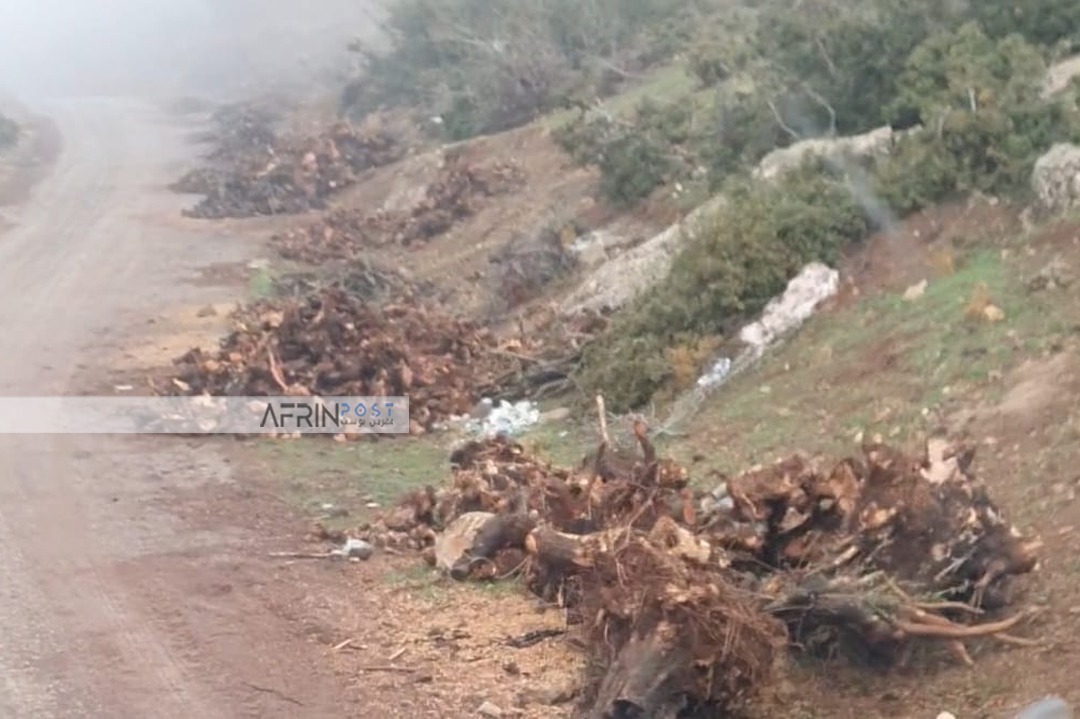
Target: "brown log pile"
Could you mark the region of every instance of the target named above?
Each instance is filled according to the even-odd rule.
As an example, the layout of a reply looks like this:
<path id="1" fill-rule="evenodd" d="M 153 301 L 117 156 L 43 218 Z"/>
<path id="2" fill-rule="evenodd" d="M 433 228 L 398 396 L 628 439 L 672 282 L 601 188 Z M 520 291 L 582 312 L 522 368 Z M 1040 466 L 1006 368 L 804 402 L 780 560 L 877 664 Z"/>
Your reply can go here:
<path id="1" fill-rule="evenodd" d="M 408 297 L 391 304 L 370 303 L 338 283 L 306 293 L 281 299 L 267 299 L 238 310 L 233 319 L 235 328 L 214 352 L 195 348 L 175 361 L 175 375 L 163 391 L 172 394 L 247 396 L 313 395 L 318 396 L 409 396 L 412 431 L 420 433 L 452 415 L 467 414 L 481 398 L 496 393 L 502 378 L 514 363 L 500 351 L 500 343 L 489 330 L 450 316 Z"/>
<path id="2" fill-rule="evenodd" d="M 277 128 L 280 117 L 279 110 L 265 104 L 244 102 L 225 105 L 211 112 L 209 128 L 195 139 L 211 147 L 204 157 L 211 162 L 226 163 L 237 162 L 254 153 L 266 152 L 277 143 Z"/>
<path id="3" fill-rule="evenodd" d="M 471 164 L 456 155 L 449 158 L 436 179 L 427 188 L 424 198 L 410 209 L 401 211 L 350 209 L 334 210 L 324 217 L 303 227 L 288 231 L 273 238 L 275 248 L 283 258 L 318 264 L 333 260 L 350 260 L 373 248 L 394 244 L 408 247 L 442 235 L 462 220 L 476 214 L 484 205 L 487 198 L 515 191 L 524 186 L 524 176 L 517 163 L 500 161 L 487 165 Z"/>
<path id="4" fill-rule="evenodd" d="M 398 161 L 405 153 L 405 146 L 396 136 L 379 128 L 361 128 L 342 122 L 315 136 L 282 137 L 275 134 L 266 118 L 235 110 L 215 119 L 218 129 L 210 136 L 216 147 L 208 157 L 209 166 L 190 171 L 171 186 L 174 191 L 202 194 L 204 198 L 194 207 L 183 212 L 185 216 L 200 218 L 239 218 L 263 215 L 293 214 L 324 208 L 329 197 L 356 182 L 361 171 Z"/>
<path id="5" fill-rule="evenodd" d="M 734 476 L 710 493 L 692 489 L 687 470 L 670 460 L 658 458 L 642 424 L 634 425 L 641 455 L 616 454 L 605 443 L 575 470 L 552 467 L 505 438 L 471 443 L 454 452 L 451 484 L 413 493 L 374 524 L 362 528 L 362 536 L 378 544 L 426 549 L 430 561 L 448 562 L 444 540 L 462 516 L 473 520 L 463 548 L 447 567 L 456 578 L 491 579 L 523 574 L 532 592 L 565 605 L 583 626 L 596 672 L 588 678 L 582 716 L 599 719 L 615 716 L 715 716 L 746 701 L 768 678 L 785 645 L 797 651 L 857 657 L 859 661 L 908 662 L 914 648 L 939 646 L 966 664 L 972 662 L 965 641 L 984 636 L 1015 644 L 1032 643 L 1010 633 L 1026 614 L 1000 615 L 1008 604 L 1010 579 L 1035 568 L 1037 543 L 1025 541 L 1004 518 L 972 471 L 973 451 L 933 439 L 922 456 L 912 456 L 881 444 L 865 444 L 860 455 L 836 462 L 799 455 Z"/>

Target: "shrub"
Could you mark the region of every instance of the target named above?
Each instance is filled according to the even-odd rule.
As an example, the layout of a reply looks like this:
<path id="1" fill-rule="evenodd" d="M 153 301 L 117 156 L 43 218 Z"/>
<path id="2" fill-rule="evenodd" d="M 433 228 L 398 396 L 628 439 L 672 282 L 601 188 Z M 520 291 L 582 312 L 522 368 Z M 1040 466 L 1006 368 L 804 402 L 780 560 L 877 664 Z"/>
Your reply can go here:
<path id="1" fill-rule="evenodd" d="M 746 70 L 759 56 L 754 42 L 757 29 L 758 9 L 737 5 L 705 18 L 687 52 L 688 68 L 703 87 L 712 87 Z"/>
<path id="2" fill-rule="evenodd" d="M 381 105 L 415 106 L 442 118 L 444 131 L 454 140 L 504 130 L 524 123 L 574 97 L 589 97 L 613 92 L 628 78 L 650 65 L 668 58 L 687 41 L 699 17 L 714 0 L 545 0 L 531 3 L 518 0 L 401 0 L 390 5 L 386 29 L 392 45 L 383 53 L 356 46 L 367 62 L 363 76 L 349 85 L 342 99 L 346 110 L 355 115 L 367 114 Z"/>
<path id="3" fill-rule="evenodd" d="M 714 357 L 721 344 L 718 337 L 696 338 L 669 348 L 665 353 L 671 376 L 672 391 L 679 392 L 688 390 L 695 384 L 703 369 Z"/>
<path id="4" fill-rule="evenodd" d="M 751 315 L 761 310 L 805 264 L 813 260 L 835 263 L 844 247 L 865 237 L 869 225 L 842 178 L 813 163 L 789 175 L 776 185 L 745 182 L 728 190 L 729 202 L 713 216 L 705 229 L 680 251 L 667 278 L 617 316 L 608 331 L 587 348 L 578 381 L 588 393 L 603 392 L 615 412 L 630 409 L 647 402 L 676 373 L 666 349 L 682 345 L 693 346 L 702 339 L 726 334 Z"/>
<path id="5" fill-rule="evenodd" d="M 1029 13 L 1008 32 L 1013 6 L 991 0 L 989 5 L 949 11 L 950 4 L 918 0 L 908 3 L 858 5 L 780 0 L 768 2 L 756 26 L 751 56 L 707 45 L 692 48 L 690 66 L 704 84 L 720 83 L 712 109 L 715 122 L 702 126 L 691 113 L 637 114 L 630 122 L 608 119 L 579 136 L 576 148 L 566 145 L 578 160 L 599 165 L 607 187 L 629 202 L 697 166 L 708 167 L 714 189 L 784 141 L 786 130 L 858 132 L 887 122 L 923 125 L 899 140 L 892 154 L 873 167 L 879 192 L 895 211 L 907 212 L 971 191 L 1003 195 L 1027 191 L 1033 163 L 1053 142 L 1080 138 L 1080 80 L 1061 99 L 1047 100 L 1040 93 L 1050 46 L 1076 34 L 1072 18 L 1080 6 L 1061 9 L 1061 28 L 1026 0 L 1018 4 Z M 763 307 L 808 260 L 835 261 L 843 247 L 866 236 L 871 225 L 839 177 L 816 164 L 789 175 L 776 186 L 741 183 L 727 187 L 728 205 L 714 216 L 711 226 L 681 250 L 666 280 L 617 314 L 607 332 L 587 347 L 578 380 L 587 393 L 603 392 L 614 410 L 627 410 L 647 402 L 663 386 L 684 382 L 699 358 L 690 350 L 703 338 L 727 334 Z M 754 76 L 748 85 L 738 73 Z"/>
<path id="6" fill-rule="evenodd" d="M 601 193 L 616 205 L 628 206 L 646 197 L 656 188 L 673 179 L 687 176 L 694 170 L 689 147 L 692 143 L 693 107 L 688 103 L 661 104 L 648 99 L 639 104 L 632 120 L 617 120 L 603 114 L 584 114 L 575 122 L 568 123 L 553 134 L 556 141 L 577 163 L 597 165 L 601 172 Z"/>
<path id="7" fill-rule="evenodd" d="M 1016 34 L 996 40 L 986 35 L 976 23 L 968 23 L 953 31 L 945 31 L 931 37 L 913 52 L 902 73 L 894 106 L 916 108 L 924 129 L 904 138 L 878 172 L 882 195 L 896 209 L 905 213 L 971 190 L 1004 195 L 1026 190 L 1033 164 L 1053 143 L 1075 135 L 1078 126 L 1076 108 L 1066 99 L 1046 100 L 1039 95 L 1045 67 L 1038 50 Z"/>
<path id="8" fill-rule="evenodd" d="M 989 36 L 996 38 L 1004 37 L 1010 34 L 1019 34 L 1031 43 L 1048 47 L 1063 43 L 1067 52 L 1080 52 L 1080 5 L 1073 0 L 979 0 L 971 3 L 970 14 L 982 27 Z"/>
<path id="9" fill-rule="evenodd" d="M 774 2 L 757 25 L 756 46 L 769 70 L 770 81 L 792 109 L 785 118 L 787 124 L 804 134 L 819 134 L 830 129 L 842 134 L 860 133 L 889 121 L 882 112 L 896 93 L 897 69 L 902 66 L 911 52 L 935 28 L 949 21 L 945 3 L 914 0 L 903 3 L 837 3 Z"/>
<path id="10" fill-rule="evenodd" d="M 617 206 L 629 206 L 647 197 L 659 187 L 676 181 L 687 182 L 699 180 L 703 170 L 710 190 L 716 190 L 732 175 L 758 162 L 767 152 L 790 141 L 773 117 L 763 96 L 755 91 L 720 88 L 709 98 L 691 95 L 664 105 L 647 99 L 639 103 L 632 117 L 625 119 L 598 113 L 585 114 L 556 131 L 554 136 L 559 145 L 579 164 L 597 166 L 601 174 L 600 192 Z"/>

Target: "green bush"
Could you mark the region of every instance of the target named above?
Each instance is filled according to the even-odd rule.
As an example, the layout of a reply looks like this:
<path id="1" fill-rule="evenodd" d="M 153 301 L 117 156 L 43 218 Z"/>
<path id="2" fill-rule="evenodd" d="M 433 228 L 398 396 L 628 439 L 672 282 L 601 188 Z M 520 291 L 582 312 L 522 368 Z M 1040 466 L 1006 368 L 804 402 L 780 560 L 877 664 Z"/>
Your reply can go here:
<path id="1" fill-rule="evenodd" d="M 979 0 L 972 3 L 969 11 L 973 19 L 977 20 L 989 36 L 997 38 L 1018 33 L 1031 43 L 1048 47 L 1063 43 L 1067 52 L 1080 52 L 1080 3 L 1070 0 Z"/>
<path id="2" fill-rule="evenodd" d="M 816 260 L 834 264 L 845 247 L 866 237 L 869 224 L 842 178 L 818 165 L 807 165 L 775 184 L 743 182 L 728 189 L 728 203 L 713 216 L 702 232 L 679 253 L 667 278 L 618 315 L 607 332 L 587 347 L 578 381 L 588 393 L 602 392 L 615 411 L 628 410 L 647 402 L 673 375 L 666 353 L 667 348 L 730 332 L 742 321 L 761 310 L 807 262 Z"/>
<path id="3" fill-rule="evenodd" d="M 346 111 L 359 117 L 383 105 L 420 107 L 426 116 L 441 116 L 443 131 L 453 140 L 515 127 L 574 98 L 585 99 L 614 92 L 628 79 L 650 65 L 666 60 L 688 41 L 699 16 L 716 0 L 546 0 L 540 3 L 517 0 L 401 0 L 390 5 L 386 29 L 392 43 L 388 51 L 374 51 L 355 46 L 367 63 L 362 77 L 350 84 L 342 98 Z"/>
<path id="4" fill-rule="evenodd" d="M 0 113 L 0 148 L 13 146 L 17 142 L 20 135 L 20 129 L 17 123 Z"/>
<path id="5" fill-rule="evenodd" d="M 782 0 L 771 4 L 758 24 L 756 47 L 762 57 L 768 81 L 789 108 L 784 121 L 802 134 L 819 134 L 832 130 L 844 135 L 863 132 L 889 121 L 883 112 L 895 94 L 898 68 L 933 29 L 949 22 L 947 4 L 928 0 L 913 0 L 902 3 L 879 2 L 859 3 L 811 3 Z"/>
<path id="6" fill-rule="evenodd" d="M 693 109 L 689 103 L 660 104 L 646 99 L 638 107 L 632 120 L 617 120 L 605 115 L 586 115 L 556 130 L 552 137 L 578 164 L 598 166 L 601 172 L 601 192 L 616 205 L 629 206 L 646 197 L 656 188 L 673 179 L 685 177 L 694 170 L 688 146 L 692 144 Z"/>
<path id="7" fill-rule="evenodd" d="M 635 203 L 671 181 L 686 182 L 705 167 L 710 189 L 715 190 L 731 175 L 755 163 L 769 151 L 802 136 L 862 132 L 887 123 L 906 126 L 921 122 L 935 127 L 934 141 L 924 136 L 903 141 L 896 166 L 884 172 L 891 198 L 902 211 L 972 188 L 1000 192 L 1014 186 L 1030 166 L 1032 153 L 1045 149 L 1047 136 L 1062 136 L 1067 120 L 1060 107 L 1051 107 L 1038 96 L 1049 46 L 1070 33 L 1076 9 L 1061 10 L 1062 28 L 1045 27 L 1046 13 L 1029 8 L 1018 22 L 1019 34 L 1003 33 L 1014 6 L 996 0 L 960 9 L 954 4 L 920 0 L 904 3 L 797 2 L 793 0 L 768 0 L 755 9 L 742 8 L 710 18 L 688 50 L 689 67 L 703 85 L 717 88 L 715 95 L 707 104 L 699 91 L 676 103 L 675 109 L 659 112 L 644 103 L 631 118 L 591 120 L 584 116 L 559 138 L 578 163 L 594 164 L 602 171 L 604 195 L 622 205 Z M 980 117 L 974 120 L 950 114 L 970 110 L 972 88 Z M 927 172 L 918 177 L 903 168 L 916 168 L 927 162 Z M 989 177 L 973 177 L 984 170 Z"/>
<path id="8" fill-rule="evenodd" d="M 1049 100 L 1040 96 L 1050 45 L 1068 38 L 1075 9 L 1062 7 L 1060 29 L 1033 8 L 1009 33 L 1010 6 L 996 1 L 960 12 L 923 0 L 908 3 L 859 5 L 778 1 L 768 2 L 756 26 L 752 54 L 699 45 L 691 50 L 691 68 L 703 83 L 719 85 L 711 122 L 702 123 L 680 103 L 677 110 L 639 112 L 630 120 L 611 119 L 565 131 L 565 146 L 578 161 L 599 165 L 606 189 L 628 203 L 699 166 L 707 167 L 714 190 L 773 148 L 790 141 L 791 130 L 857 132 L 902 118 L 923 126 L 900 138 L 889 157 L 871 163 L 878 193 L 901 214 L 974 191 L 1003 196 L 1026 192 L 1033 164 L 1054 142 L 1080 138 L 1080 81 L 1062 98 Z M 608 331 L 587 347 L 577 381 L 587 393 L 602 392 L 615 410 L 627 410 L 645 403 L 676 376 L 668 350 L 730 333 L 784 288 L 786 282 L 809 260 L 835 262 L 843 247 L 866 236 L 871 225 L 840 178 L 818 164 L 788 175 L 775 186 L 741 183 L 724 188 L 729 203 L 712 218 L 711 225 L 679 253 L 666 280 L 616 315 Z"/>
<path id="9" fill-rule="evenodd" d="M 878 172 L 882 195 L 897 211 L 908 212 L 973 190 L 1003 196 L 1026 190 L 1035 160 L 1054 143 L 1075 136 L 1078 128 L 1075 106 L 1066 99 L 1046 100 L 1039 95 L 1045 68 L 1038 49 L 1016 34 L 993 40 L 975 23 L 968 23 L 953 31 L 940 32 L 926 40 L 912 53 L 900 78 L 894 107 L 914 107 L 924 128 L 904 138 Z"/>
<path id="10" fill-rule="evenodd" d="M 697 33 L 686 54 L 689 69 L 703 87 L 712 87 L 743 72 L 758 59 L 759 55 L 755 43 L 759 13 L 757 8 L 736 5 L 709 17 L 699 26 Z"/>
<path id="11" fill-rule="evenodd" d="M 663 105 L 648 99 L 642 100 L 631 118 L 615 118 L 602 114 L 584 114 L 553 133 L 556 141 L 578 164 L 597 166 L 601 173 L 600 192 L 617 206 L 629 206 L 647 197 L 659 187 L 677 181 L 686 183 L 699 180 L 703 169 L 708 188 L 715 191 L 731 176 L 754 165 L 769 151 L 790 141 L 772 116 L 763 96 L 751 90 L 732 90 L 721 87 L 708 100 L 692 96 Z"/>

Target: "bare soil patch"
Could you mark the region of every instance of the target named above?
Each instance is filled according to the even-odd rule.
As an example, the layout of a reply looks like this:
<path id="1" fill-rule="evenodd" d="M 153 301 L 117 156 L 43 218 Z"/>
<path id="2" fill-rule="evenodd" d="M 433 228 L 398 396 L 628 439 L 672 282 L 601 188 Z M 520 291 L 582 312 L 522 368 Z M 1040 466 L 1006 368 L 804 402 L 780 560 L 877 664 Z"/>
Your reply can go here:
<path id="1" fill-rule="evenodd" d="M 843 276 L 842 290 L 831 305 L 846 305 L 861 295 L 897 291 L 922 280 L 949 274 L 955 271 L 958 258 L 971 246 L 995 244 L 1008 235 L 1020 232 L 1019 210 L 1006 204 L 985 198 L 973 198 L 967 201 L 941 206 L 913 215 L 889 230 L 876 233 L 851 252 L 840 268 Z"/>

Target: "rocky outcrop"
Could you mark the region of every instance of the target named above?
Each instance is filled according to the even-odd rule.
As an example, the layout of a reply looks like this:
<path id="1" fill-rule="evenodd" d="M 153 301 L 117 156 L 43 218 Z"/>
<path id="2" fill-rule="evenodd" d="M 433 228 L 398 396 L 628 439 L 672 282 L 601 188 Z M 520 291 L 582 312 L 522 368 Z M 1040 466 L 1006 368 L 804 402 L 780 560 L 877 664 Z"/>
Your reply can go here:
<path id="1" fill-rule="evenodd" d="M 724 197 L 715 197 L 696 209 L 682 221 L 673 225 L 647 241 L 600 264 L 562 304 L 562 313 L 570 315 L 585 311 L 598 311 L 618 309 L 661 280 L 668 274 L 673 260 L 685 239 L 701 229 L 702 221 L 715 212 L 724 202 Z M 762 160 L 755 172 L 756 178 L 768 182 L 775 181 L 810 157 L 817 156 L 866 160 L 889 152 L 900 134 L 886 126 L 861 135 L 835 138 L 818 138 L 801 141 L 791 146 L 773 151 Z M 618 245 L 617 238 L 604 238 L 604 243 L 595 242 L 591 245 Z"/>
<path id="2" fill-rule="evenodd" d="M 1080 54 L 1061 61 L 1053 65 L 1048 69 L 1045 79 L 1043 93 L 1043 97 L 1050 97 L 1063 91 L 1068 87 L 1073 79 L 1080 76 Z"/>
<path id="3" fill-rule="evenodd" d="M 1080 146 L 1066 143 L 1060 143 L 1055 145 L 1036 162 L 1032 177 L 1032 186 L 1041 207 L 1045 210 L 1056 213 L 1065 212 L 1080 205 Z"/>
<path id="4" fill-rule="evenodd" d="M 673 260 L 687 235 L 699 231 L 705 219 L 719 208 L 724 202 L 724 197 L 716 197 L 696 209 L 680 222 L 672 225 L 646 242 L 624 252 L 598 267 L 563 303 L 561 309 L 564 314 L 571 315 L 582 312 L 612 310 L 618 309 L 668 275 Z"/>
<path id="5" fill-rule="evenodd" d="M 757 178 L 769 181 L 777 180 L 785 173 L 797 168 L 806 160 L 816 156 L 841 161 L 848 159 L 860 161 L 888 154 L 901 133 L 894 132 L 891 127 L 885 126 L 860 135 L 840 137 L 826 137 L 805 139 L 786 147 L 773 150 L 762 159 L 754 173 Z"/>

